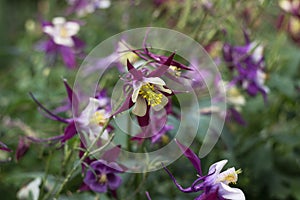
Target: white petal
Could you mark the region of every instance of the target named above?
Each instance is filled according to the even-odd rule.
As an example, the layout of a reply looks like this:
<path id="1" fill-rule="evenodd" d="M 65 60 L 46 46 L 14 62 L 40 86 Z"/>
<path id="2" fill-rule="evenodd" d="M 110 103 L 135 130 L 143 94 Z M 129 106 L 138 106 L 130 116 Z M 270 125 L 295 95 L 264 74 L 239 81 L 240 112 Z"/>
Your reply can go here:
<path id="1" fill-rule="evenodd" d="M 67 32 L 69 36 L 73 36 L 73 35 L 77 34 L 80 28 L 79 24 L 75 22 L 67 22 L 64 27 L 67 29 Z"/>
<path id="2" fill-rule="evenodd" d="M 67 38 L 62 37 L 58 36 L 53 36 L 53 39 L 55 43 L 61 45 L 70 47 L 74 46 L 74 42 L 72 38 L 69 37 Z"/>
<path id="3" fill-rule="evenodd" d="M 135 103 L 137 100 L 140 89 L 142 86 L 142 82 L 135 82 L 137 83 L 133 84 L 133 88 L 134 90 L 132 96 L 132 101 Z"/>
<path id="4" fill-rule="evenodd" d="M 29 199 L 31 193 L 33 200 L 38 200 L 40 191 L 40 189 L 39 187 L 41 183 L 41 178 L 39 177 L 35 179 L 27 185 L 20 189 L 17 194 L 17 198 L 20 199 Z"/>
<path id="5" fill-rule="evenodd" d="M 167 97 L 163 95 L 161 101 L 161 103 L 155 106 L 153 106 L 153 109 L 156 111 L 158 111 L 162 109 L 166 106 L 168 102 L 168 98 Z"/>
<path id="6" fill-rule="evenodd" d="M 145 77 L 144 80 L 144 82 L 146 82 L 158 85 L 167 85 L 165 83 L 161 78 L 157 77 L 148 77 L 150 78 Z"/>
<path id="7" fill-rule="evenodd" d="M 80 117 L 78 119 L 79 122 L 83 124 L 81 125 L 88 125 L 89 123 L 90 118 L 92 117 L 97 110 L 101 104 L 99 103 L 101 103 L 98 99 L 94 98 L 90 98 L 89 101 L 88 105 L 86 107 L 82 112 L 80 115 Z"/>
<path id="8" fill-rule="evenodd" d="M 279 5 L 284 11 L 288 12 L 292 11 L 292 3 L 288 0 L 281 0 L 280 2 L 279 0 Z"/>
<path id="9" fill-rule="evenodd" d="M 104 9 L 109 8 L 111 4 L 110 0 L 101 0 L 97 5 L 98 8 Z"/>
<path id="10" fill-rule="evenodd" d="M 218 191 L 220 195 L 221 196 L 225 199 L 234 200 L 245 200 L 245 196 L 243 192 L 241 192 L 243 191 L 237 188 L 232 188 L 227 185 L 223 183 L 220 183 L 219 185 L 219 189 Z"/>
<path id="11" fill-rule="evenodd" d="M 53 26 L 57 25 L 60 25 L 65 23 L 66 21 L 67 20 L 63 17 L 55 17 L 52 21 L 52 23 L 55 25 Z"/>
<path id="12" fill-rule="evenodd" d="M 56 35 L 56 32 L 54 27 L 50 25 L 45 26 L 43 28 L 43 32 L 48 34 L 49 35 L 53 37 Z"/>
<path id="13" fill-rule="evenodd" d="M 156 86 L 160 91 L 165 92 L 169 94 L 170 94 L 173 92 L 169 89 L 165 88 L 161 85 L 156 85 Z"/>
<path id="14" fill-rule="evenodd" d="M 147 107 L 145 99 L 141 98 L 143 97 L 138 97 L 134 107 L 132 111 L 132 113 L 136 115 L 141 117 L 144 116 L 145 116 L 147 109 Z"/>
<path id="15" fill-rule="evenodd" d="M 210 166 L 209 170 L 209 174 L 214 173 L 216 175 L 218 175 L 221 171 L 224 166 L 228 161 L 229 160 L 224 160 L 217 162 Z"/>

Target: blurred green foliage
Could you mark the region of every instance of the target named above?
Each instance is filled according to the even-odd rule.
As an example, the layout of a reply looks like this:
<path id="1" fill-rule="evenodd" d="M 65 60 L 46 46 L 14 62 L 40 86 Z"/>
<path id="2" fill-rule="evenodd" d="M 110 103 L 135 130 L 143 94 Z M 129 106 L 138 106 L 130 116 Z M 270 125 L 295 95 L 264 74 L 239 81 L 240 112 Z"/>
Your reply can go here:
<path id="1" fill-rule="evenodd" d="M 229 159 L 228 167 L 233 166 L 244 169 L 236 186 L 244 191 L 247 199 L 282 200 L 289 199 L 300 200 L 300 114 L 300 93 L 297 89 L 300 85 L 300 47 L 293 43 L 284 32 L 277 30 L 275 26 L 277 18 L 281 12 L 276 1 L 267 0 L 261 1 L 218 0 L 212 1 L 214 7 L 206 12 L 202 7 L 202 2 L 189 0 L 183 1 L 168 1 L 160 6 L 156 6 L 150 1 L 131 1 L 115 0 L 107 10 L 99 10 L 81 19 L 85 24 L 80 31 L 80 36 L 87 43 L 86 52 L 105 39 L 117 33 L 132 28 L 148 26 L 155 26 L 171 28 L 187 34 L 203 45 L 207 45 L 214 41 L 225 41 L 238 45 L 243 44 L 243 28 L 251 30 L 251 37 L 265 46 L 265 53 L 268 76 L 266 83 L 270 89 L 267 102 L 265 104 L 261 96 L 247 98 L 247 102 L 241 111 L 247 123 L 244 127 L 229 121 L 224 128 L 221 138 L 211 153 L 201 161 L 205 172 L 212 163 L 222 159 Z M 31 90 L 48 108 L 56 108 L 66 96 L 61 78 L 67 78 L 71 84 L 74 80 L 77 70 L 71 71 L 65 68 L 61 62 L 57 62 L 52 66 L 45 62 L 45 55 L 35 50 L 36 43 L 45 37 L 41 32 L 39 21 L 43 19 L 49 20 L 53 17 L 63 15 L 67 5 L 65 1 L 27 0 L 2 0 L 0 4 L 0 94 L 0 139 L 12 149 L 16 149 L 19 136 L 31 134 L 40 137 L 47 137 L 61 134 L 64 127 L 42 116 L 28 94 Z M 74 138 L 63 149 L 57 149 L 57 146 L 39 145 L 32 145 L 24 158 L 16 163 L 13 153 L 0 153 L 1 160 L 12 159 L 11 161 L 0 164 L 0 192 L 4 199 L 15 199 L 17 191 L 34 177 L 48 174 L 54 182 L 62 179 L 73 164 L 69 164 L 62 168 L 59 164 L 68 158 L 76 163 L 77 153 L 73 148 L 79 143 Z M 146 178 L 141 175 L 123 175 L 124 183 L 120 190 L 120 196 L 124 199 L 136 189 L 135 182 L 142 183 L 133 199 L 145 199 L 144 191 L 149 191 L 152 199 L 192 199 L 196 195 L 180 193 L 163 170 L 148 174 Z M 186 158 L 181 158 L 169 167 L 182 185 L 189 186 L 195 179 L 195 173 Z M 76 194 L 82 178 L 79 171 L 65 190 L 70 195 L 60 199 L 94 199 L 95 195 L 91 193 Z M 193 147 L 196 151 L 202 141 L 195 141 Z M 97 198 L 106 199 L 106 195 L 100 194 Z M 225 64 L 221 63 L 220 70 L 225 70 Z M 222 34 L 226 28 L 227 34 Z"/>

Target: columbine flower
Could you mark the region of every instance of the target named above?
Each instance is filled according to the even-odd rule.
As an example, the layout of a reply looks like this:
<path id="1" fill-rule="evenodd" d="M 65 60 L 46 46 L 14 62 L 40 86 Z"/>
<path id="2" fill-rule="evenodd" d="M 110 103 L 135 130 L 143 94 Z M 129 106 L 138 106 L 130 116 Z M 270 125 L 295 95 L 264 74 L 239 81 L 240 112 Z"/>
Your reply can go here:
<path id="1" fill-rule="evenodd" d="M 82 41 L 75 36 L 78 32 L 80 28 L 79 23 L 72 21 L 67 22 L 65 18 L 61 17 L 57 17 L 52 20 L 52 23 L 48 22 L 43 22 L 43 32 L 49 35 L 50 39 L 47 41 L 43 42 L 39 45 L 39 49 L 46 52 L 48 54 L 52 54 L 56 53 L 60 53 L 66 66 L 71 67 L 69 68 L 74 68 L 76 64 L 75 54 L 77 54 L 81 52 L 84 45 Z"/>
<path id="2" fill-rule="evenodd" d="M 86 108 L 79 114 L 79 100 L 77 95 L 70 87 L 64 79 L 64 83 L 67 92 L 70 105 L 73 105 L 73 110 L 74 117 L 65 119 L 55 114 L 46 108 L 31 94 L 31 96 L 41 109 L 44 110 L 48 117 L 53 120 L 61 122 L 67 124 L 67 127 L 65 129 L 64 134 L 56 136 L 52 138 L 42 140 L 34 138 L 29 138 L 35 141 L 56 141 L 58 140 L 64 143 L 76 135 L 78 131 L 83 131 L 88 134 L 89 138 L 92 140 L 96 138 L 96 137 L 101 131 L 107 119 L 109 112 L 106 108 L 108 102 L 106 98 L 100 95 L 97 96 L 97 98 L 90 98 L 90 101 Z M 101 138 L 104 139 L 108 139 L 107 130 L 105 130 Z M 79 130 L 77 130 L 76 125 L 78 125 Z"/>
<path id="3" fill-rule="evenodd" d="M 266 101 L 268 91 L 270 90 L 264 84 L 266 78 L 266 75 L 264 71 L 265 66 L 263 52 L 263 47 L 254 42 L 250 43 L 250 41 L 247 34 L 245 33 L 246 44 L 243 46 L 233 46 L 227 43 L 224 44 L 223 51 L 223 58 L 227 63 L 230 70 L 238 72 L 231 83 L 237 83 L 241 85 L 245 89 L 246 89 L 249 95 L 254 96 L 259 92 L 261 93 Z"/>
<path id="4" fill-rule="evenodd" d="M 188 148 L 176 141 L 181 150 L 184 154 L 184 156 L 188 158 L 193 165 L 196 170 L 198 174 L 198 177 L 190 187 L 184 188 L 180 185 L 178 183 L 170 171 L 166 167 L 165 169 L 179 190 L 185 193 L 192 193 L 202 191 L 204 192 L 194 200 L 213 200 L 217 199 L 228 200 L 244 200 L 245 198 L 244 193 L 239 189 L 230 187 L 229 184 L 233 183 L 234 185 L 238 179 L 238 174 L 241 173 L 241 170 L 235 170 L 235 168 L 231 168 L 223 172 L 221 172 L 222 169 L 227 162 L 227 160 L 223 160 L 216 163 L 210 166 L 209 170 L 208 175 L 204 176 L 202 174 L 201 164 L 200 160 L 194 152 Z"/>
<path id="5" fill-rule="evenodd" d="M 124 111 L 128 109 L 134 105 L 132 113 L 136 115 L 138 119 L 140 126 L 144 126 L 148 125 L 149 121 L 149 111 L 150 107 L 155 111 L 159 111 L 165 107 L 168 102 L 168 98 L 165 96 L 172 94 L 171 90 L 165 87 L 166 85 L 164 81 L 159 77 L 163 75 L 169 68 L 175 54 L 172 54 L 163 65 L 149 73 L 148 74 L 148 70 L 137 70 L 127 59 L 127 67 L 129 72 L 131 76 L 125 85 L 129 87 L 128 94 L 124 102 L 118 110 L 113 114 L 115 115 Z"/>
<path id="6" fill-rule="evenodd" d="M 72 13 L 75 12 L 79 17 L 83 17 L 87 15 L 88 14 L 95 12 L 96 9 L 104 9 L 109 8 L 111 4 L 110 0 L 67 0 L 68 4 L 71 6 L 68 10 L 68 13 Z"/>
<path id="7" fill-rule="evenodd" d="M 121 184 L 122 182 L 122 178 L 116 175 L 118 173 L 123 173 L 123 169 L 116 163 L 115 162 L 111 162 L 109 163 L 103 160 L 99 160 L 92 162 L 90 165 L 90 169 L 88 170 L 84 179 L 84 183 L 92 190 L 96 192 L 103 193 L 107 192 L 107 190 L 115 191 Z"/>
<path id="8" fill-rule="evenodd" d="M 86 107 L 82 112 L 76 121 L 78 124 L 80 130 L 78 131 L 88 134 L 90 140 L 93 141 L 102 130 L 103 129 L 103 125 L 107 122 L 110 114 L 104 109 L 98 109 L 105 106 L 106 102 L 100 102 L 102 101 L 95 98 L 89 98 L 89 103 Z M 105 129 L 101 137 L 101 138 L 105 140 L 108 140 L 108 131 L 106 130 Z M 105 103 L 104 105 L 102 104 Z"/>
<path id="9" fill-rule="evenodd" d="M 0 150 L 7 151 L 7 152 L 11 152 L 11 151 L 5 144 L 0 141 Z"/>

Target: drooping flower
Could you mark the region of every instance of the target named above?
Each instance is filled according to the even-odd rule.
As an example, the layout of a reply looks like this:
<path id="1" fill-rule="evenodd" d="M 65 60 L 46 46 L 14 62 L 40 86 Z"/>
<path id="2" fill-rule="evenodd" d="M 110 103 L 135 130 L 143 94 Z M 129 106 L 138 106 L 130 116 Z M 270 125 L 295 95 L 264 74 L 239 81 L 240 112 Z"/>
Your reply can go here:
<path id="1" fill-rule="evenodd" d="M 111 4 L 110 0 L 67 0 L 67 2 L 70 6 L 67 12 L 70 13 L 76 13 L 78 17 L 83 17 L 94 12 L 95 12 L 96 9 L 105 9 L 109 8 Z"/>
<path id="2" fill-rule="evenodd" d="M 220 172 L 224 166 L 228 161 L 224 160 L 218 162 L 210 166 L 208 174 L 204 176 L 202 174 L 201 164 L 200 160 L 196 154 L 190 149 L 186 147 L 177 141 L 176 141 L 179 147 L 184 154 L 184 156 L 188 158 L 193 165 L 197 172 L 198 178 L 193 182 L 191 186 L 187 188 L 183 188 L 177 181 L 170 171 L 166 167 L 165 169 L 179 190 L 185 193 L 193 193 L 203 191 L 199 196 L 194 199 L 197 200 L 213 200 L 218 199 L 225 200 L 244 200 L 245 196 L 243 192 L 239 189 L 230 187 L 229 184 L 233 183 L 234 185 L 238 179 L 238 174 L 241 173 L 241 170 L 235 170 L 235 168 L 230 168 L 223 172 Z"/>
<path id="3" fill-rule="evenodd" d="M 269 88 L 266 86 L 264 84 L 266 78 L 265 67 L 263 52 L 263 46 L 259 45 L 255 42 L 251 42 L 246 32 L 245 35 L 246 44 L 243 46 L 233 46 L 227 43 L 224 44 L 223 49 L 223 57 L 229 68 L 233 74 L 238 73 L 234 77 L 230 84 L 238 84 L 244 88 L 250 96 L 254 96 L 261 93 L 266 101 L 267 97 L 267 93 L 269 92 Z"/>
<path id="4" fill-rule="evenodd" d="M 19 161 L 21 157 L 23 157 L 26 153 L 28 150 L 30 146 L 30 141 L 25 137 L 19 137 L 19 141 L 17 149 L 15 155 L 16 160 Z"/>
<path id="5" fill-rule="evenodd" d="M 108 190 L 115 191 L 121 185 L 122 181 L 121 177 L 115 174 L 121 173 L 125 172 L 124 171 L 117 163 L 113 162 L 108 163 L 107 161 L 103 160 L 96 160 L 90 164 L 90 168 L 87 171 L 84 179 L 84 183 L 92 190 L 99 193 L 104 193 L 108 191 Z"/>
<path id="6" fill-rule="evenodd" d="M 56 17 L 50 22 L 43 22 L 42 28 L 44 33 L 45 33 L 50 37 L 48 41 L 41 42 L 38 48 L 43 51 L 50 55 L 60 54 L 61 55 L 65 65 L 70 68 L 74 68 L 76 65 L 76 55 L 81 54 L 84 44 L 80 39 L 75 36 L 78 32 L 80 28 L 79 22 L 71 21 L 66 21 L 66 19 L 62 17 Z"/>

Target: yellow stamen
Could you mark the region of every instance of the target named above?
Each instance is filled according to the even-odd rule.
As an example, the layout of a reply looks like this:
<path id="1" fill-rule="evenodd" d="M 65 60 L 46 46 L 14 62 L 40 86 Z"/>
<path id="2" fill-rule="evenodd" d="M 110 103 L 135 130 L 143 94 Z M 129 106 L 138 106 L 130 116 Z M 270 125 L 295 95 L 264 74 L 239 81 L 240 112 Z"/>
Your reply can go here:
<path id="1" fill-rule="evenodd" d="M 64 38 L 67 38 L 68 36 L 68 32 L 66 28 L 65 27 L 61 27 L 60 32 L 60 36 Z"/>
<path id="2" fill-rule="evenodd" d="M 160 93 L 156 93 L 153 85 L 149 83 L 148 83 L 144 85 L 140 88 L 139 95 L 143 97 L 143 98 L 147 100 L 148 104 L 149 105 L 154 106 L 159 105 L 162 101 L 162 97 L 164 96 Z"/>
<path id="3" fill-rule="evenodd" d="M 102 125 L 106 123 L 107 119 L 104 115 L 104 112 L 98 111 L 96 111 L 92 117 L 90 119 L 90 123 Z"/>
<path id="4" fill-rule="evenodd" d="M 181 74 L 181 69 L 175 66 L 170 66 L 169 68 L 173 71 L 175 76 L 180 76 Z"/>
<path id="5" fill-rule="evenodd" d="M 101 184 L 103 184 L 107 182 L 107 178 L 106 174 L 102 174 L 98 176 L 98 182 Z"/>
<path id="6" fill-rule="evenodd" d="M 225 183 L 229 184 L 231 183 L 236 184 L 237 180 L 238 180 L 238 176 L 237 175 L 243 172 L 241 171 L 243 170 L 239 169 L 237 170 L 227 174 L 219 179 L 218 181 L 221 182 L 227 182 Z"/>
<path id="7" fill-rule="evenodd" d="M 161 140 L 163 144 L 168 144 L 170 140 L 170 138 L 166 135 L 162 135 Z"/>

